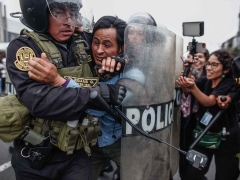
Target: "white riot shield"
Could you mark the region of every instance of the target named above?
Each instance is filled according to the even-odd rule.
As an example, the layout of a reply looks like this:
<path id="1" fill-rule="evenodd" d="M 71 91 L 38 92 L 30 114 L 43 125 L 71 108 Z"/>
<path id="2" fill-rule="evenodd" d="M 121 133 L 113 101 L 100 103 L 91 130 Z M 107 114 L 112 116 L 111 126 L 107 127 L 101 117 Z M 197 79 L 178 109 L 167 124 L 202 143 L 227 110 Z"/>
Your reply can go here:
<path id="1" fill-rule="evenodd" d="M 125 31 L 125 40 L 126 44 L 125 53 L 125 57 L 129 60 L 124 70 L 124 77 L 121 81 L 126 87 L 128 91 L 127 96 L 124 101 L 122 110 L 131 122 L 146 132 L 153 135 L 162 140 L 169 143 L 172 139 L 171 126 L 173 122 L 174 102 L 175 76 L 175 60 L 176 53 L 175 34 L 165 29 L 157 27 L 138 24 L 129 24 Z M 121 179 L 126 180 L 165 180 L 169 179 L 170 173 L 170 147 L 164 144 L 161 144 L 144 136 L 139 133 L 123 120 L 122 124 L 123 130 L 121 160 Z"/>

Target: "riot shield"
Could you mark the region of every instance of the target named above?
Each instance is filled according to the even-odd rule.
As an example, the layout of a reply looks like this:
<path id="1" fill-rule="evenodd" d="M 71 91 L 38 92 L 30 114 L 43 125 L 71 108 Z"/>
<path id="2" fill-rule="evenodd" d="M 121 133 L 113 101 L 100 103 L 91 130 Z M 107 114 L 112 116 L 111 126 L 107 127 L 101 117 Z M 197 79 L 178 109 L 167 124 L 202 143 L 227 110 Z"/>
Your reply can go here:
<path id="1" fill-rule="evenodd" d="M 176 54 L 175 39 L 175 34 L 165 29 L 157 27 L 138 24 L 131 24 L 126 27 L 125 34 L 125 57 L 128 61 L 124 70 L 122 82 L 127 89 L 127 96 L 124 101 L 122 110 L 131 121 L 142 130 L 149 133 L 166 142 L 170 143 L 171 139 L 171 125 L 173 122 L 174 100 L 175 76 L 175 58 Z M 140 134 L 127 123 L 123 119 L 122 123 L 123 129 L 121 160 L 121 179 L 142 180 L 164 180 L 169 178 L 170 170 L 170 147 L 164 144 L 160 144 Z"/>
<path id="2" fill-rule="evenodd" d="M 174 101 L 174 105 L 173 122 L 171 126 L 171 139 L 170 144 L 176 147 L 179 147 L 180 141 L 180 133 L 181 113 L 180 106 L 181 94 L 181 90 L 180 86 L 176 83 L 175 82 Z M 181 58 L 180 58 L 183 52 L 183 38 L 177 35 L 176 36 L 176 50 L 175 69 L 175 80 L 177 80 L 180 74 L 183 69 L 183 64 Z M 179 163 L 179 152 L 171 148 L 170 151 L 170 171 L 171 178 L 177 172 Z"/>

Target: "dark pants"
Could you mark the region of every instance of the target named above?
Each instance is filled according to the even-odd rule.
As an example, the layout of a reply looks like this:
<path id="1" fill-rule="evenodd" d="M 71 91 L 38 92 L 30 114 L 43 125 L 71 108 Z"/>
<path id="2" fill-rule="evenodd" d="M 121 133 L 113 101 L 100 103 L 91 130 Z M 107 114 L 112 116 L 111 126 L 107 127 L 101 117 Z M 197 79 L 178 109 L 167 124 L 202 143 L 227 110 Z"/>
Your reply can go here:
<path id="1" fill-rule="evenodd" d="M 14 142 L 14 148 L 12 158 L 12 165 L 16 176 L 16 180 L 92 180 L 92 168 L 91 159 L 84 150 L 79 150 L 75 152 L 71 155 L 67 155 L 63 152 L 59 150 L 54 151 L 54 154 L 50 160 L 46 163 L 44 167 L 40 170 L 33 169 L 30 165 L 30 160 L 22 157 L 21 155 L 21 151 L 24 145 Z"/>
<path id="2" fill-rule="evenodd" d="M 180 149 L 186 151 L 186 152 L 188 151 L 190 146 L 193 142 L 193 136 L 192 134 L 193 130 L 196 126 L 196 121 L 194 119 L 190 119 L 188 123 L 180 129 Z M 185 179 L 186 169 L 186 168 L 188 165 L 188 160 L 186 159 L 186 155 L 179 153 L 179 175 L 181 178 L 183 180 Z M 185 118 L 181 117 L 181 121 L 185 120 L 183 119 Z"/>
<path id="3" fill-rule="evenodd" d="M 111 145 L 103 147 L 99 147 L 98 145 L 91 147 L 92 161 L 94 176 L 94 180 L 97 180 L 99 176 L 101 169 L 102 165 L 104 164 L 107 159 L 114 161 L 119 169 L 120 170 L 121 151 L 121 139 L 119 139 Z"/>

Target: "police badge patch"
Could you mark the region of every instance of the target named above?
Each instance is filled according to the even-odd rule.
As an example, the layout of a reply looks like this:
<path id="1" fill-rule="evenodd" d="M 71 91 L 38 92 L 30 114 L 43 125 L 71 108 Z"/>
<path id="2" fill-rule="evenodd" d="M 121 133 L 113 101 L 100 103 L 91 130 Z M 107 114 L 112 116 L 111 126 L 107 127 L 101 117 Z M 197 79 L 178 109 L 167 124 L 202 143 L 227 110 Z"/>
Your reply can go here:
<path id="1" fill-rule="evenodd" d="M 22 47 L 17 51 L 16 56 L 16 61 L 14 63 L 17 68 L 22 71 L 26 71 L 30 70 L 28 68 L 28 62 L 32 57 L 36 57 L 35 53 L 34 52 L 31 48 L 27 47 Z"/>
<path id="2" fill-rule="evenodd" d="M 88 57 L 88 61 L 86 62 L 91 62 L 92 60 L 91 56 L 89 54 Z"/>

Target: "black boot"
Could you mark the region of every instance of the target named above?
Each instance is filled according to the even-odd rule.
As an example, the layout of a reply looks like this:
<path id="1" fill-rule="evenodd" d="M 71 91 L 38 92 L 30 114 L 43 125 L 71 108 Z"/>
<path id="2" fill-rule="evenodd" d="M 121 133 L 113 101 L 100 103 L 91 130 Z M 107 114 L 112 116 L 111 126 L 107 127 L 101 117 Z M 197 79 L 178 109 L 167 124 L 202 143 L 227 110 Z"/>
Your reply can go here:
<path id="1" fill-rule="evenodd" d="M 113 171 L 114 170 L 112 165 L 110 161 L 111 160 L 106 160 L 106 161 L 102 167 L 101 171 L 100 172 L 100 176 L 104 176 L 103 175 L 106 171 L 108 173 Z"/>
<path id="2" fill-rule="evenodd" d="M 120 180 L 120 173 L 118 167 L 113 174 L 113 180 Z"/>

